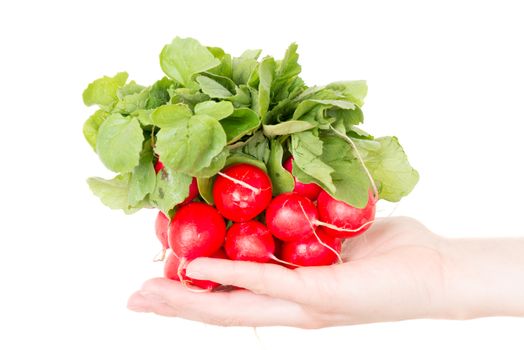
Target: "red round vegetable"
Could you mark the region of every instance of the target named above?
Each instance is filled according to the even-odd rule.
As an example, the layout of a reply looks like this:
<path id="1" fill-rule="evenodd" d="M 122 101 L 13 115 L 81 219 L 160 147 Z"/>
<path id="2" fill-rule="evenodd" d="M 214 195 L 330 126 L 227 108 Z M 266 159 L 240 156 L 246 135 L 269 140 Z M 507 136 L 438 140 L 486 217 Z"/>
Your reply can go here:
<path id="1" fill-rule="evenodd" d="M 264 171 L 257 167 L 247 164 L 236 164 L 227 168 L 217 175 L 213 188 L 213 197 L 215 205 L 221 214 L 228 219 L 237 222 L 242 222 L 251 220 L 264 211 L 271 200 L 272 196 L 272 187 L 270 178 Z"/>
<path id="2" fill-rule="evenodd" d="M 161 211 L 159 211 L 157 217 L 156 216 L 155 227 L 156 235 L 159 240 L 161 243 L 164 249 L 168 249 L 169 248 L 168 239 L 168 234 L 169 218 Z"/>
<path id="3" fill-rule="evenodd" d="M 157 174 L 164 168 L 164 167 L 163 163 L 159 160 L 156 161 L 158 162 L 156 162 L 154 167 L 156 175 Z"/>
<path id="4" fill-rule="evenodd" d="M 321 187 L 315 183 L 311 183 L 307 184 L 303 183 L 298 180 L 293 175 L 294 182 L 295 184 L 293 192 L 295 192 L 309 198 L 309 199 L 314 200 L 317 198 L 321 190 Z M 284 162 L 283 167 L 291 173 L 292 173 L 292 162 L 293 158 L 291 157 Z"/>
<path id="5" fill-rule="evenodd" d="M 193 202 L 179 208 L 171 221 L 169 235 L 168 239 L 169 245 L 178 257 L 191 260 L 197 257 L 203 257 L 210 256 L 218 250 L 223 244 L 226 232 L 226 228 L 224 220 L 217 210 L 211 206 L 203 203 Z"/>
<path id="6" fill-rule="evenodd" d="M 197 184 L 197 181 L 195 177 L 193 177 L 191 184 L 190 184 L 188 197 L 181 203 L 178 205 L 185 205 L 189 203 L 198 196 L 199 192 Z"/>
<path id="7" fill-rule="evenodd" d="M 231 226 L 227 232 L 225 243 L 225 250 L 228 257 L 233 260 L 239 260 L 259 262 L 268 262 L 274 256 L 275 248 L 275 243 L 273 237 L 267 228 L 262 223 L 253 220 L 248 222 L 236 223 Z"/>
<path id="8" fill-rule="evenodd" d="M 291 241 L 305 238 L 313 234 L 312 227 L 316 226 L 318 215 L 316 207 L 311 200 L 306 197 L 296 193 L 284 193 L 274 198 L 271 202 L 266 211 L 266 225 L 272 234 L 283 241 Z"/>
<path id="9" fill-rule="evenodd" d="M 325 191 L 321 191 L 317 200 L 317 205 L 319 213 L 320 221 L 336 226 L 339 230 L 327 227 L 324 227 L 326 233 L 341 238 L 348 238 L 356 236 L 364 232 L 370 227 L 375 215 L 376 201 L 371 192 L 367 204 L 365 208 L 356 208 L 344 202 L 335 199 Z"/>
<path id="10" fill-rule="evenodd" d="M 338 257 L 334 252 L 325 246 L 326 245 L 330 247 L 339 254 L 341 250 L 341 239 L 325 234 L 322 227 L 316 228 L 316 234 L 325 245 L 322 245 L 314 235 L 308 237 L 297 241 L 285 242 L 282 246 L 281 259 L 287 262 L 301 266 L 313 266 L 330 265 L 338 261 Z"/>
<path id="11" fill-rule="evenodd" d="M 169 279 L 173 280 L 180 281 L 180 277 L 178 271 L 180 263 L 180 259 L 174 254 L 170 253 L 166 260 L 164 267 L 164 276 Z M 180 274 L 184 280 L 190 284 L 206 290 L 211 290 L 219 285 L 218 283 L 211 281 L 207 280 L 203 280 L 193 279 L 186 276 L 186 268 L 184 267 L 180 270 Z M 216 258 L 220 258 L 224 259 L 227 258 L 225 254 L 221 248 L 210 257 Z"/>

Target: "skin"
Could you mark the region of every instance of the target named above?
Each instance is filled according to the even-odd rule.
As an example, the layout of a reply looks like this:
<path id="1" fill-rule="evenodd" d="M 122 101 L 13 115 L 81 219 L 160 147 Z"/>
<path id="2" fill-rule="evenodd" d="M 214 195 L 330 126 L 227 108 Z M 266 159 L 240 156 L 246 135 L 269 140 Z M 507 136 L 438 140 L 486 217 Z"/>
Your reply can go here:
<path id="1" fill-rule="evenodd" d="M 131 310 L 200 321 L 206 323 L 227 326 L 289 326 L 303 328 L 313 328 L 422 318 L 463 319 L 490 316 L 524 316 L 524 239 L 446 239 L 436 235 L 412 218 L 381 218 L 364 234 L 346 242 L 344 247 L 345 263 L 331 266 L 301 268 L 290 270 L 278 265 L 200 258 L 190 263 L 186 271 L 189 276 L 238 286 L 248 289 L 217 293 L 197 293 L 187 290 L 177 282 L 160 278 L 149 280 L 129 299 L 128 306 Z"/>

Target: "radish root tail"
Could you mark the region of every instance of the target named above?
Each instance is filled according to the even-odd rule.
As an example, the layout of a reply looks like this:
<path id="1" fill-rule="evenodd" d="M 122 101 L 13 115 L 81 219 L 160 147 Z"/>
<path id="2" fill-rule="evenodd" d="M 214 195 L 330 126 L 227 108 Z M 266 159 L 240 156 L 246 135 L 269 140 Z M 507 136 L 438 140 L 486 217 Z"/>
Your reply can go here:
<path id="1" fill-rule="evenodd" d="M 354 150 L 357 157 L 370 181 L 373 191 L 373 195 L 376 202 L 379 199 L 378 194 L 378 190 L 375 182 L 369 170 L 365 164 L 362 157 L 355 144 L 351 138 L 336 129 L 332 126 L 330 126 L 330 129 L 336 134 L 348 143 L 349 143 Z"/>
<path id="2" fill-rule="evenodd" d="M 166 248 L 162 248 L 162 250 L 156 254 L 154 258 L 153 257 L 153 262 L 157 262 L 164 261 L 165 257 L 166 257 L 166 253 L 167 249 Z"/>
<path id="3" fill-rule="evenodd" d="M 273 254 L 270 254 L 269 257 L 273 260 L 280 263 L 295 267 L 303 267 L 303 266 L 292 263 L 282 260 L 278 258 Z"/>
<path id="4" fill-rule="evenodd" d="M 228 175 L 221 172 L 218 172 L 219 175 L 231 181 L 236 184 L 248 189 L 249 189 L 255 193 L 255 194 L 259 194 L 261 191 L 261 189 L 255 187 L 243 181 L 232 177 Z"/>
<path id="5" fill-rule="evenodd" d="M 201 289 L 192 287 L 188 280 L 185 279 L 182 273 L 182 272 L 187 266 L 189 262 L 186 258 L 181 258 L 179 264 L 177 272 L 177 274 L 182 285 L 188 290 L 195 293 L 208 293 L 209 291 L 205 289 Z"/>
<path id="6" fill-rule="evenodd" d="M 339 232 L 347 232 L 351 233 L 353 232 L 357 232 L 363 228 L 374 223 L 374 222 L 378 221 L 378 219 L 374 219 L 366 222 L 360 226 L 354 229 L 345 228 L 341 228 L 335 225 L 316 220 L 313 222 L 319 226 L 323 226 Z"/>
<path id="7" fill-rule="evenodd" d="M 307 215 L 307 214 L 301 203 L 299 201 L 299 205 L 314 234 L 318 242 L 323 246 L 335 254 L 337 258 L 338 264 L 343 263 L 342 257 L 340 255 L 337 251 L 327 244 L 323 242 L 317 234 L 315 228 L 313 224 Z"/>

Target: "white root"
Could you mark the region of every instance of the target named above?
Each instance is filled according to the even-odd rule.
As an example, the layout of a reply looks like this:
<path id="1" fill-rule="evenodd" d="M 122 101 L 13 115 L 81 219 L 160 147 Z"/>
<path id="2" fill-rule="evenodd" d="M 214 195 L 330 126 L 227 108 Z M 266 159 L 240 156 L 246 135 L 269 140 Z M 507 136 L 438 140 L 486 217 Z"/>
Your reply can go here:
<path id="1" fill-rule="evenodd" d="M 338 264 L 343 263 L 343 261 L 339 253 L 334 249 L 330 246 L 323 242 L 317 234 L 315 228 L 313 224 L 307 215 L 307 214 L 301 203 L 300 202 L 298 203 L 312 230 L 318 242 L 323 246 L 335 254 L 337 258 Z"/>
<path id="2" fill-rule="evenodd" d="M 335 225 L 316 220 L 313 223 L 319 226 L 323 226 L 340 232 L 347 232 L 352 233 L 360 231 L 363 228 L 377 221 L 379 219 L 376 219 L 366 222 L 359 227 L 355 229 L 343 228 L 341 228 Z"/>
<path id="3" fill-rule="evenodd" d="M 345 228 L 341 228 L 335 225 L 324 222 L 317 220 L 313 221 L 314 224 L 319 226 L 323 226 L 339 232 L 348 232 L 350 233 L 359 231 L 365 227 L 379 221 L 383 220 L 392 216 L 393 214 L 397 209 L 399 205 L 397 202 L 395 205 L 386 216 L 378 218 L 368 221 L 364 223 L 360 226 L 354 229 Z"/>
<path id="4" fill-rule="evenodd" d="M 379 199 L 378 194 L 378 190 L 375 182 L 369 170 L 365 164 L 362 157 L 355 144 L 352 139 L 343 133 L 337 130 L 332 126 L 330 126 L 331 130 L 340 137 L 350 144 L 354 150 L 357 157 L 357 158 L 363 167 L 370 181 L 373 191 L 373 195 L 376 202 Z"/>
<path id="5" fill-rule="evenodd" d="M 188 290 L 195 293 L 207 293 L 210 291 L 209 290 L 197 288 L 193 288 L 184 277 L 182 273 L 183 269 L 187 267 L 189 261 L 185 258 L 183 258 L 179 260 L 179 264 L 177 272 L 177 274 L 182 285 Z"/>
<path id="6" fill-rule="evenodd" d="M 177 272 L 178 277 L 181 283 L 184 284 L 184 278 L 182 272 L 185 266 L 186 268 L 187 264 L 187 260 L 184 258 L 180 259 L 179 258 L 179 263 L 178 267 Z"/>
<path id="7" fill-rule="evenodd" d="M 153 260 L 153 262 L 157 262 L 164 261 L 164 260 L 166 256 L 166 248 L 162 248 L 162 250 L 156 254 Z"/>
<path id="8" fill-rule="evenodd" d="M 282 260 L 278 258 L 273 254 L 270 254 L 269 257 L 273 260 L 280 263 L 295 267 L 303 267 L 303 266 L 292 263 Z"/>
<path id="9" fill-rule="evenodd" d="M 225 178 L 226 178 L 234 183 L 239 185 L 245 188 L 249 189 L 255 193 L 255 194 L 259 194 L 261 191 L 261 189 L 255 187 L 245 182 L 238 179 L 236 179 L 228 175 L 221 172 L 218 172 L 219 175 Z"/>

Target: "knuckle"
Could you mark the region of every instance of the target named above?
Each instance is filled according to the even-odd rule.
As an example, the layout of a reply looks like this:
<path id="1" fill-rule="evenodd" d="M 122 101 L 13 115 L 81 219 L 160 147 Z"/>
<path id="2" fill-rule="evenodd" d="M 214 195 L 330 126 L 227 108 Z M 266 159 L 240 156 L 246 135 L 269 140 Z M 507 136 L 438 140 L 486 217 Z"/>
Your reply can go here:
<path id="1" fill-rule="evenodd" d="M 252 263 L 249 269 L 245 269 L 235 264 L 234 273 L 233 284 L 242 287 L 246 288 L 253 292 L 257 294 L 262 294 L 267 283 L 268 276 L 266 266 L 265 268 L 264 264 Z"/>
<path id="2" fill-rule="evenodd" d="M 264 288 L 268 283 L 268 275 L 266 266 L 263 264 L 256 264 L 257 272 L 255 277 L 253 281 L 253 284 L 254 292 L 259 294 L 263 292 Z"/>

